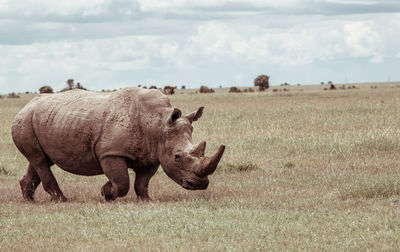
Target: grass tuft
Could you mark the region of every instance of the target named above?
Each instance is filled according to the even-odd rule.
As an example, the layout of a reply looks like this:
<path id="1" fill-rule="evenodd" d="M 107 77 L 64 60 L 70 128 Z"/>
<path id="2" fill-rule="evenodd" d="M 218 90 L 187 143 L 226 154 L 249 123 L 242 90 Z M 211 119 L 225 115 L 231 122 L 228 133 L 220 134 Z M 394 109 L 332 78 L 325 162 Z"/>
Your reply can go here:
<path id="1" fill-rule="evenodd" d="M 396 195 L 400 195 L 400 176 L 380 175 L 378 176 L 372 176 L 360 178 L 352 178 L 352 182 L 345 186 L 341 189 L 340 194 L 343 199 L 352 198 L 368 198 L 366 199 L 375 198 L 387 198 Z"/>
<path id="2" fill-rule="evenodd" d="M 259 166 L 255 164 L 248 161 L 244 161 L 246 162 L 230 163 L 228 163 L 223 166 L 221 170 L 229 172 L 240 172 L 258 170 L 259 168 Z"/>
<path id="3" fill-rule="evenodd" d="M 0 168 L 0 175 L 4 175 L 9 176 L 7 175 L 12 175 L 12 173 L 6 169 L 7 168 L 3 165 L 1 165 Z"/>
<path id="4" fill-rule="evenodd" d="M 284 162 L 282 166 L 285 168 L 286 168 L 290 169 L 295 167 L 295 163 L 292 161 L 287 161 L 285 162 Z"/>

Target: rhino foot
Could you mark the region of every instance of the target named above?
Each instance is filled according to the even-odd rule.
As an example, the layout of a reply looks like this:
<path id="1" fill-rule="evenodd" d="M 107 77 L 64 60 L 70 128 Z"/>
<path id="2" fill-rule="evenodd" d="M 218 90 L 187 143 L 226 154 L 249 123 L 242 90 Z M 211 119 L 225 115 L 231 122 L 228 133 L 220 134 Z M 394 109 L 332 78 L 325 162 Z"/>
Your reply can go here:
<path id="1" fill-rule="evenodd" d="M 26 173 L 23 177 L 19 182 L 21 188 L 22 194 L 24 199 L 28 201 L 34 201 L 34 193 L 36 189 L 41 182 L 41 180 L 37 173 L 31 165 L 29 165 Z"/>
<path id="2" fill-rule="evenodd" d="M 25 183 L 24 179 L 22 179 L 19 181 L 23 197 L 25 200 L 33 202 L 34 200 L 34 192 L 33 185 L 27 185 L 27 183 Z"/>
<path id="3" fill-rule="evenodd" d="M 148 196 L 138 196 L 138 199 L 143 202 L 150 202 L 153 200 Z"/>
<path id="4" fill-rule="evenodd" d="M 62 195 L 55 194 L 51 196 L 51 201 L 56 202 L 65 202 L 69 200 L 63 195 Z"/>
<path id="5" fill-rule="evenodd" d="M 112 185 L 110 181 L 109 181 L 104 185 L 103 186 L 101 190 L 101 194 L 105 199 L 107 201 L 112 201 L 116 199 L 118 197 L 112 193 Z"/>

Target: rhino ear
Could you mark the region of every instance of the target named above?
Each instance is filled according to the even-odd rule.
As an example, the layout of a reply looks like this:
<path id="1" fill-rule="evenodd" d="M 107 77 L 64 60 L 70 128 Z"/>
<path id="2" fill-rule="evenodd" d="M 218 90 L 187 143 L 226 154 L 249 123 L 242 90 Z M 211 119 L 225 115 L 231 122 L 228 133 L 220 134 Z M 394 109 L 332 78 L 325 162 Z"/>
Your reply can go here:
<path id="1" fill-rule="evenodd" d="M 191 124 L 193 121 L 197 121 L 202 115 L 204 107 L 202 106 L 197 109 L 197 110 L 185 115 L 184 117 L 187 118 L 190 122 Z"/>
<path id="2" fill-rule="evenodd" d="M 168 123 L 171 125 L 172 124 L 178 119 L 180 118 L 182 114 L 181 110 L 180 110 L 176 108 L 174 108 L 173 112 L 171 114 L 170 118 L 168 119 Z"/>

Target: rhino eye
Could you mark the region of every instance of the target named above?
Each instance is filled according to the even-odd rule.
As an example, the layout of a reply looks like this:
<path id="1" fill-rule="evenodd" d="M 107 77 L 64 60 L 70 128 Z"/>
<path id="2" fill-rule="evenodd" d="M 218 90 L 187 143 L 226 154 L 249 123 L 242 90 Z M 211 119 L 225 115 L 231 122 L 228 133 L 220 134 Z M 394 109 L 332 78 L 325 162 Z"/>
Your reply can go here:
<path id="1" fill-rule="evenodd" d="M 175 156 L 175 161 L 176 161 L 180 160 L 181 156 L 177 154 Z"/>

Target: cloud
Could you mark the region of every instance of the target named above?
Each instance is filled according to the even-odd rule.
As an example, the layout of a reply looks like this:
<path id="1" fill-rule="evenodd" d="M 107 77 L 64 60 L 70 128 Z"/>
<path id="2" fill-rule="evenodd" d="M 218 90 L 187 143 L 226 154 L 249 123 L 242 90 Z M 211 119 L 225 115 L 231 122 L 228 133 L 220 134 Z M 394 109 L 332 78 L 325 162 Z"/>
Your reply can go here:
<path id="1" fill-rule="evenodd" d="M 382 40 L 380 35 L 377 31 L 373 29 L 373 22 L 362 22 L 358 21 L 356 22 L 350 22 L 344 25 L 344 36 L 346 44 L 350 50 L 349 51 L 350 54 L 356 57 L 372 57 L 372 62 L 379 63 L 383 61 L 383 57 L 380 55 L 379 48 L 381 48 L 381 44 Z"/>
<path id="2" fill-rule="evenodd" d="M 163 1 L 159 0 L 134 1 L 118 0 L 58 1 L 40 0 L 36 1 L 2 0 L 0 14 L 0 90 L 11 90 L 17 83 L 22 90 L 48 83 L 54 85 L 56 90 L 64 87 L 66 78 L 75 78 L 93 89 L 106 88 L 113 82 L 114 87 L 149 82 L 156 84 L 179 81 L 199 85 L 206 79 L 214 83 L 230 82 L 235 83 L 245 82 L 260 72 L 283 73 L 281 79 L 290 76 L 300 76 L 306 80 L 312 76 L 337 74 L 343 65 L 350 67 L 356 62 L 362 66 L 371 64 L 377 69 L 387 64 L 388 60 L 400 58 L 400 38 L 394 35 L 400 33 L 400 14 L 391 12 L 400 11 L 399 4 L 394 1 L 294 0 L 280 1 L 248 0 L 208 0 L 204 1 L 184 0 Z"/>

